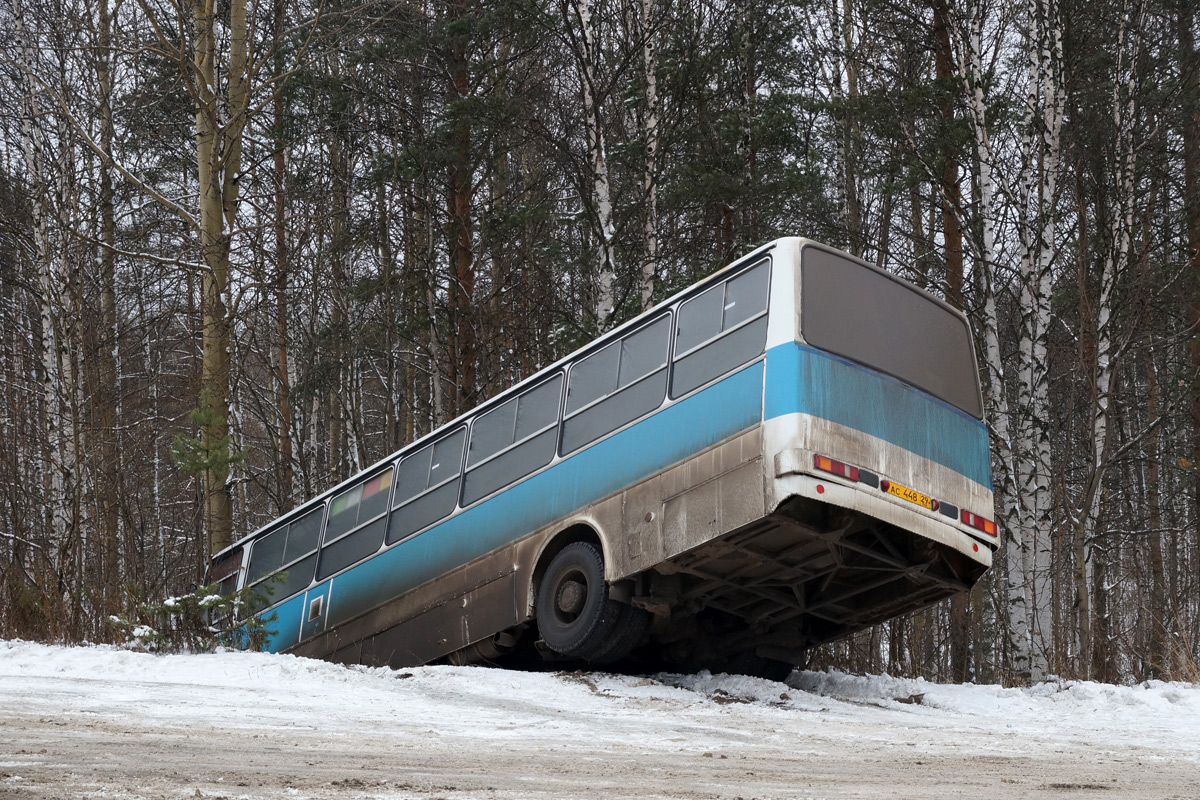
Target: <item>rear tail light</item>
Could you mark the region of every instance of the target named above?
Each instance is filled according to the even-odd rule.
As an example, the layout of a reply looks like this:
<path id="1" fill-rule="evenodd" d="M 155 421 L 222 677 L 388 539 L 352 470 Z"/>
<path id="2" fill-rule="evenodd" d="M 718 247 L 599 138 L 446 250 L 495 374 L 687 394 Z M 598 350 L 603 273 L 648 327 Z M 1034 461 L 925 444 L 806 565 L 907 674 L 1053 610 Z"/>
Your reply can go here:
<path id="1" fill-rule="evenodd" d="M 813 459 L 814 467 L 818 470 L 880 489 L 884 493 L 891 493 L 892 482 L 873 473 L 820 454 L 814 454 Z M 995 522 L 963 509 L 960 514 L 962 522 L 993 537 L 998 537 L 998 530 Z M 959 507 L 930 497 L 928 509 L 953 519 L 959 517 Z M 818 486 L 818 493 L 824 493 L 824 486 Z M 910 499 L 904 494 L 899 495 L 904 499 Z M 920 506 L 924 503 L 912 500 Z"/>
<path id="2" fill-rule="evenodd" d="M 819 454 L 814 454 L 814 467 L 819 470 L 827 472 L 857 482 L 859 479 L 859 472 L 858 468 Z"/>
<path id="3" fill-rule="evenodd" d="M 993 537 L 998 536 L 998 530 L 995 522 L 975 514 L 965 509 L 961 510 L 961 518 L 962 522 Z"/>

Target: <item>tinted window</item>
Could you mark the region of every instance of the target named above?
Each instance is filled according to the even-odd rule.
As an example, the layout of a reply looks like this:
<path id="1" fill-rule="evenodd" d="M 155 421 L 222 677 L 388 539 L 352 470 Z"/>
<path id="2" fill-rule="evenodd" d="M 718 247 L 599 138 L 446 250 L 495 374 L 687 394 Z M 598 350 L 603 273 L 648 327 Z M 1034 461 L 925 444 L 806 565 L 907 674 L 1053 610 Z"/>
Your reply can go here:
<path id="1" fill-rule="evenodd" d="M 262 596 L 259 604 L 264 607 L 292 596 L 309 586 L 312 580 L 316 559 L 316 553 L 291 565 L 285 570 L 274 578 L 262 581 L 254 587 L 254 592 Z"/>
<path id="2" fill-rule="evenodd" d="M 427 488 L 431 488 L 458 474 L 461 468 L 463 445 L 465 438 L 465 430 L 461 429 L 459 431 L 434 444 Z"/>
<path id="3" fill-rule="evenodd" d="M 284 563 L 288 563 L 316 549 L 319 537 L 324 507 L 318 507 L 299 519 L 290 523 L 284 557 Z"/>
<path id="4" fill-rule="evenodd" d="M 460 482 L 454 481 L 424 494 L 393 511 L 387 537 L 389 543 L 398 541 L 431 525 L 452 513 L 456 506 Z"/>
<path id="5" fill-rule="evenodd" d="M 360 484 L 336 497 L 331 504 L 325 537 L 326 541 L 332 540 L 356 527 L 358 508 L 362 493 L 362 485 Z"/>
<path id="6" fill-rule="evenodd" d="M 251 554 L 251 564 L 248 570 L 247 585 L 316 550 L 325 506 L 319 506 L 304 515 L 258 539 L 254 544 Z M 310 569 L 304 581 L 305 587 L 312 573 Z M 295 567 L 288 572 L 296 572 Z M 276 597 L 283 597 L 276 592 Z"/>
<path id="7" fill-rule="evenodd" d="M 478 417 L 472 426 L 471 439 L 467 460 L 468 467 L 498 452 L 513 443 L 517 412 L 517 399 L 513 398 L 500 406 Z"/>
<path id="8" fill-rule="evenodd" d="M 644 415 L 656 410 L 663 402 L 666 386 L 666 369 L 652 377 L 614 394 L 603 401 L 564 421 L 561 451 L 566 455 Z"/>
<path id="9" fill-rule="evenodd" d="M 752 360 L 762 353 L 765 347 L 767 319 L 763 317 L 676 360 L 671 379 L 671 392 L 673 397 L 679 397 Z"/>
<path id="10" fill-rule="evenodd" d="M 567 414 L 563 424 L 561 453 L 568 454 L 640 417 L 657 409 L 664 399 L 666 386 L 666 367 L 669 350 L 670 316 L 663 316 L 629 334 L 622 340 L 607 347 L 597 355 L 611 351 L 616 355 L 614 380 L 608 393 L 601 402 L 579 412 L 579 404 L 572 405 L 569 389 Z M 574 386 L 579 367 L 586 364 L 586 360 L 571 369 L 569 386 Z"/>
<path id="11" fill-rule="evenodd" d="M 556 377 L 480 416 L 473 424 L 467 462 L 468 468 L 541 431 L 557 422 L 562 377 Z"/>
<path id="12" fill-rule="evenodd" d="M 676 353 L 684 353 L 721 332 L 723 297 L 723 285 L 719 285 L 684 303 L 679 310 L 677 320 L 677 330 Z"/>
<path id="13" fill-rule="evenodd" d="M 387 517 L 381 517 L 350 534 L 326 546 L 322 550 L 317 576 L 317 580 L 322 580 L 332 574 L 377 552 L 383 541 L 387 521 Z"/>
<path id="14" fill-rule="evenodd" d="M 398 504 L 418 495 L 426 489 L 431 461 L 433 446 L 429 445 L 402 460 L 396 470 L 396 477 L 395 503 Z"/>
<path id="15" fill-rule="evenodd" d="M 472 429 L 468 470 L 463 483 L 462 505 L 466 506 L 528 475 L 550 462 L 554 455 L 556 432 L 553 427 L 557 421 L 562 379 L 561 374 L 500 406 L 497 411 L 513 406 L 515 410 L 512 429 L 507 438 L 500 436 L 492 427 L 491 412 L 479 418 Z"/>
<path id="16" fill-rule="evenodd" d="M 620 352 L 620 343 L 613 343 L 575 364 L 571 369 L 566 408 L 566 413 L 570 415 L 582 407 L 616 390 Z"/>
<path id="17" fill-rule="evenodd" d="M 668 358 L 670 326 L 669 317 L 663 317 L 641 330 L 634 333 L 622 340 L 617 388 L 623 388 L 665 366 Z"/>
<path id="18" fill-rule="evenodd" d="M 390 468 L 368 480 L 364 485 L 357 523 L 361 525 L 385 512 L 392 480 L 392 471 Z"/>
<path id="19" fill-rule="evenodd" d="M 766 310 L 768 298 L 769 270 L 767 262 L 763 262 L 744 273 L 728 281 L 726 285 L 723 307 L 722 331 L 727 331 Z"/>
<path id="20" fill-rule="evenodd" d="M 398 467 L 399 481 L 387 536 L 388 543 L 397 541 L 434 523 L 453 512 L 457 503 L 462 456 L 466 430 L 461 428 L 451 434 L 405 458 Z"/>
<path id="21" fill-rule="evenodd" d="M 208 582 L 217 584 L 218 593 L 224 596 L 232 595 L 236 590 L 238 574 L 242 561 L 243 549 L 239 547 L 214 562 L 208 577 Z"/>
<path id="22" fill-rule="evenodd" d="M 388 468 L 383 472 L 351 488 L 334 498 L 330 506 L 330 514 L 324 541 L 330 542 L 383 513 L 387 507 L 388 492 L 392 482 L 392 469 Z"/>
<path id="23" fill-rule="evenodd" d="M 563 376 L 559 375 L 526 393 L 519 398 L 514 441 L 520 441 L 558 422 L 562 382 Z"/>
<path id="24" fill-rule="evenodd" d="M 277 570 L 283 563 L 283 557 L 286 545 L 287 525 L 259 538 L 254 542 L 251 553 L 251 559 L 248 572 L 247 583 L 251 583 L 268 574 Z"/>
<path id="25" fill-rule="evenodd" d="M 568 417 L 586 405 L 627 386 L 663 367 L 667 362 L 669 346 L 669 317 L 664 316 L 580 361 L 570 369 L 566 413 Z"/>
<path id="26" fill-rule="evenodd" d="M 683 303 L 678 312 L 677 337 L 671 383 L 671 396 L 678 397 L 760 356 L 765 347 L 767 309 L 769 290 L 769 260 L 764 260 L 732 278 Z"/>
<path id="27" fill-rule="evenodd" d="M 971 337 L 965 319 L 925 293 L 882 272 L 843 256 L 807 246 L 802 253 L 801 323 L 803 338 L 812 346 L 832 352 L 894 376 L 952 404 L 978 418 L 982 415 Z"/>

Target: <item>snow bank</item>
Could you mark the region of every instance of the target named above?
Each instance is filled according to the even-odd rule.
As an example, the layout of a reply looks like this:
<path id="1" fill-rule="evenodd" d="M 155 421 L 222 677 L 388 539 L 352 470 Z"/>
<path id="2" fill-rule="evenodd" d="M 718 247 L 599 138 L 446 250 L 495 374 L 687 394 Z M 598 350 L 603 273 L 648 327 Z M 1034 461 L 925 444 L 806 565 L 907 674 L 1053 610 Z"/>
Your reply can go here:
<path id="1" fill-rule="evenodd" d="M 738 675 L 661 675 L 642 677 L 589 672 L 529 673 L 474 667 L 437 666 L 400 670 L 348 667 L 285 655 L 231 652 L 196 655 L 154 655 L 101 646 L 67 648 L 16 641 L 0 642 L 0 700 L 11 704 L 57 702 L 66 714 L 136 714 L 145 725 L 184 726 L 200 721 L 230 728 L 249 726 L 315 728 L 337 735 L 367 728 L 409 736 L 414 728 L 494 741 L 538 733 L 550 740 L 620 741 L 632 736 L 655 736 L 646 720 L 667 714 L 674 722 L 656 736 L 673 737 L 681 725 L 689 731 L 685 749 L 705 750 L 750 736 L 785 737 L 811 731 L 815 713 L 828 722 L 863 723 L 882 734 L 889 730 L 955 731 L 967 728 L 995 730 L 997 746 L 1030 748 L 1055 739 L 1102 751 L 1144 747 L 1150 756 L 1200 760 L 1200 686 L 1156 681 L 1128 687 L 1075 681 L 1047 682 L 1027 689 L 989 685 L 945 685 L 884 675 L 858 676 L 835 671 L 793 673 L 786 684 Z M 57 697 L 30 699 L 32 691 L 45 695 L 49 684 Z"/>

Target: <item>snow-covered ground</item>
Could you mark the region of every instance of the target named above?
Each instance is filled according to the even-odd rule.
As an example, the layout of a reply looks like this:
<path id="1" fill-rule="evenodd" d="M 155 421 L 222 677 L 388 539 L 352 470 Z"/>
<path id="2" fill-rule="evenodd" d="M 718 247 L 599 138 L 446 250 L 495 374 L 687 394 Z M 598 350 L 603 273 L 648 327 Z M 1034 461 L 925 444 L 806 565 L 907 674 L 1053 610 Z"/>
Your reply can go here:
<path id="1" fill-rule="evenodd" d="M 943 685 L 888 677 L 798 671 L 785 683 L 728 675 L 630 677 L 596 673 L 533 673 L 445 666 L 400 670 L 349 668 L 293 657 L 243 653 L 157 656 L 102 647 L 66 648 L 0 641 L 0 798 L 102 797 L 229 798 L 768 798 L 1014 797 L 1200 798 L 1200 685 L 1154 683 L 1125 687 L 1088 683 L 1046 683 L 1030 689 Z"/>

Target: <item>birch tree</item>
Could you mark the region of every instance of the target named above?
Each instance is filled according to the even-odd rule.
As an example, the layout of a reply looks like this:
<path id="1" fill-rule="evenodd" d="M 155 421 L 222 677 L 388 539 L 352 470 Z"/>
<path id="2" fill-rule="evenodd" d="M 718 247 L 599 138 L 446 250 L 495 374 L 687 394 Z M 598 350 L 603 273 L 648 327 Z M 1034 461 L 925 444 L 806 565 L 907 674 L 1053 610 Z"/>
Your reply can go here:
<path id="1" fill-rule="evenodd" d="M 1056 251 L 1056 209 L 1064 107 L 1066 96 L 1063 57 L 1063 35 L 1058 0 L 1029 0 L 1026 36 L 1026 62 L 1027 76 L 1022 127 L 1022 168 L 1017 189 L 1018 227 L 1021 249 L 1018 271 L 1020 322 L 1016 444 L 1017 486 L 1021 504 L 1021 573 L 1029 589 L 1029 630 L 1032 643 L 1030 671 L 1034 681 L 1046 676 L 1054 649 L 1053 609 L 1051 603 L 1054 524 L 1051 488 L 1049 363 L 1047 342 L 1051 323 L 1052 273 Z"/>
<path id="2" fill-rule="evenodd" d="M 643 129 L 645 156 L 643 186 L 645 208 L 643 222 L 643 236 L 644 258 L 640 281 L 641 309 L 646 310 L 651 304 L 658 270 L 658 234 L 657 181 L 659 138 L 659 103 L 657 85 L 658 58 L 657 53 L 658 29 L 661 23 L 656 12 L 656 0 L 634 0 L 638 2 L 639 18 L 639 29 L 642 41 L 642 67 L 645 107 Z"/>
<path id="3" fill-rule="evenodd" d="M 583 121 L 586 134 L 588 162 L 592 183 L 592 207 L 594 215 L 594 234 L 597 242 L 598 262 L 594 315 L 600 325 L 604 326 L 616 308 L 615 286 L 616 270 L 614 253 L 616 232 L 611 194 L 611 188 L 601 108 L 601 98 L 597 79 L 598 49 L 591 0 L 570 0 L 569 8 L 564 0 L 563 14 L 569 17 L 566 27 L 577 64 L 583 107 Z"/>
<path id="4" fill-rule="evenodd" d="M 1024 529 L 1015 479 L 1016 471 L 1012 421 L 1013 417 L 1009 402 L 997 304 L 997 289 L 1006 285 L 996 246 L 996 219 L 1001 215 L 993 172 L 997 157 L 993 143 L 989 101 L 986 93 L 984 33 L 988 19 L 982 2 L 969 2 L 962 17 L 953 17 L 952 32 L 973 140 L 974 218 L 977 304 L 981 330 L 984 373 L 996 473 L 995 486 L 1003 536 L 1005 588 L 1005 632 L 1013 671 L 1019 680 L 1031 674 L 1030 599 L 1025 564 Z"/>
<path id="5" fill-rule="evenodd" d="M 38 420 L 44 449 L 36 455 L 42 481 L 44 524 L 53 569 L 60 575 L 59 590 L 70 589 L 70 543 L 73 536 L 71 502 L 76 463 L 73 432 L 69 427 L 72 398 L 71 359 L 66 342 L 64 318 L 71 313 L 72 295 L 64 290 L 70 265 L 63 260 L 65 245 L 53 228 L 53 197 L 66 195 L 68 172 L 51 158 L 51 134 L 47 129 L 52 116 L 45 98 L 44 72 L 37 56 L 39 49 L 28 19 L 24 0 L 13 0 L 13 14 L 17 36 L 17 64 L 20 77 L 21 143 L 30 194 L 32 241 L 31 259 L 36 266 L 40 324 L 38 330 L 41 359 Z M 58 141 L 60 151 L 70 143 Z M 66 605 L 70 598 L 59 595 Z"/>

